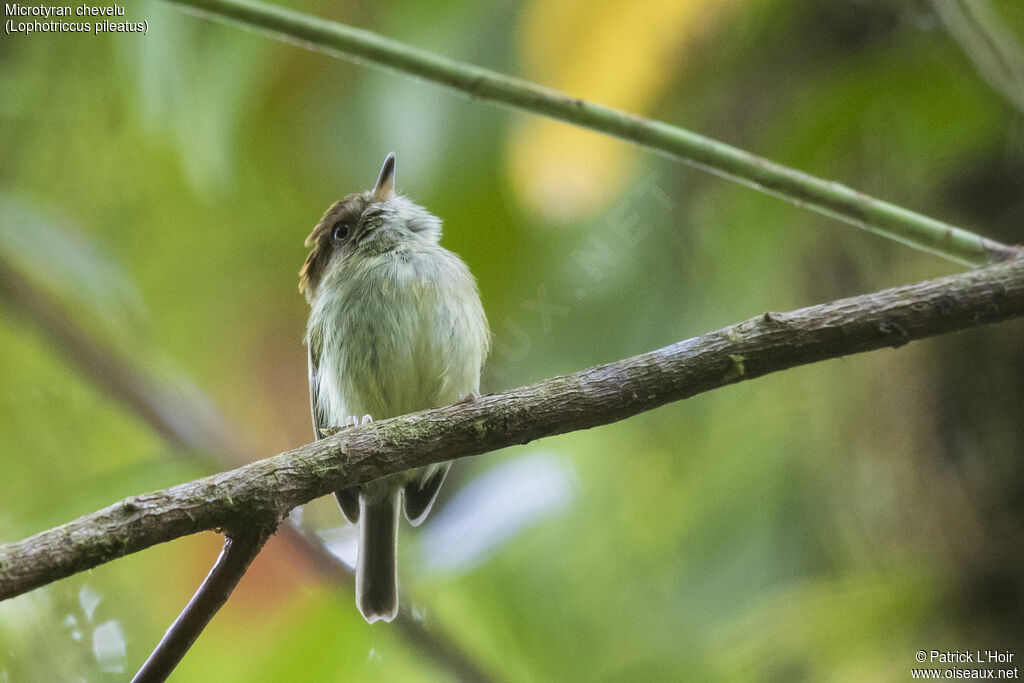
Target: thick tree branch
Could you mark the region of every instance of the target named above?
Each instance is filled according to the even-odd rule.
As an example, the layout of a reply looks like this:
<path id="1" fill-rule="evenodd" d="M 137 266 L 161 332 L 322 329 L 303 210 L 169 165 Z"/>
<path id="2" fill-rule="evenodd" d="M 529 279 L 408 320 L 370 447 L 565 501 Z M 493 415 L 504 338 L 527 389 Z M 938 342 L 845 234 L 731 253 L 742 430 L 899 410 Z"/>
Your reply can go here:
<path id="1" fill-rule="evenodd" d="M 976 264 L 1012 258 L 1012 248 L 973 233 L 848 188 L 775 163 L 719 141 L 658 121 L 584 101 L 562 92 L 479 67 L 452 60 L 370 32 L 256 0 L 170 0 L 216 20 L 234 22 L 304 48 L 413 75 L 465 93 L 477 99 L 499 103 L 519 110 L 528 111 L 617 137 L 657 151 L 701 169 L 875 233 L 963 264 Z"/>
<path id="2" fill-rule="evenodd" d="M 242 577 L 273 531 L 273 527 L 255 527 L 239 534 L 226 537 L 224 547 L 214 566 L 196 593 L 176 620 L 169 628 L 153 652 L 133 678 L 131 683 L 147 683 L 166 680 L 213 617 L 226 602 Z"/>
<path id="3" fill-rule="evenodd" d="M 479 454 L 549 436 L 609 423 L 709 390 L 803 364 L 889 346 L 896 347 L 914 340 L 1024 315 L 1024 257 L 976 270 L 784 313 L 768 313 L 723 329 L 640 355 L 467 402 L 344 430 L 336 436 L 227 472 L 126 499 L 104 509 L 26 539 L 0 546 L 0 600 L 136 551 L 195 532 L 217 528 L 238 532 L 283 516 L 296 506 L 336 490 L 387 474 L 440 461 Z"/>

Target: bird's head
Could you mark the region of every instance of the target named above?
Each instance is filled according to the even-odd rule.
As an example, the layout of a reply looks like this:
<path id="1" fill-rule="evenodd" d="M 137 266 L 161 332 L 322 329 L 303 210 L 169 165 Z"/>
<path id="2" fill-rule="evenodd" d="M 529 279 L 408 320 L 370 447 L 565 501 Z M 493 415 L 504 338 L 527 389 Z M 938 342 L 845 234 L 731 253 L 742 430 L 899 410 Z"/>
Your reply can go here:
<path id="1" fill-rule="evenodd" d="M 343 266 L 350 259 L 358 256 L 383 253 L 409 241 L 438 244 L 441 234 L 441 222 L 427 210 L 395 192 L 395 155 L 392 151 L 386 158 L 373 189 L 350 195 L 330 206 L 305 241 L 305 245 L 311 249 L 300 272 L 299 288 L 309 302 L 313 302 L 320 284 L 332 269 Z"/>

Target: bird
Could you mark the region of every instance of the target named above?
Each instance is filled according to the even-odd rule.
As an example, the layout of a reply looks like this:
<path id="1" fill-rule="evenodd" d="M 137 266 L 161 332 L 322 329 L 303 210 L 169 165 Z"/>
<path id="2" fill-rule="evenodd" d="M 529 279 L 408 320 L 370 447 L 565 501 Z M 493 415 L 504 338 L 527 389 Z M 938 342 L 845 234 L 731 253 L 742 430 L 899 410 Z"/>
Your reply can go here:
<path id="1" fill-rule="evenodd" d="M 317 440 L 340 429 L 478 397 L 481 371 L 490 347 L 490 332 L 474 276 L 458 256 L 440 245 L 442 223 L 434 214 L 395 191 L 396 157 L 388 153 L 373 189 L 347 196 L 329 207 L 304 243 L 310 250 L 300 271 L 299 289 L 311 307 L 304 340 L 307 347 L 311 412 Z M 334 493 L 346 520 L 359 526 L 355 604 L 368 623 L 392 621 L 398 613 L 397 544 L 400 508 L 414 527 L 427 517 L 450 466 L 449 461 L 381 477 Z"/>

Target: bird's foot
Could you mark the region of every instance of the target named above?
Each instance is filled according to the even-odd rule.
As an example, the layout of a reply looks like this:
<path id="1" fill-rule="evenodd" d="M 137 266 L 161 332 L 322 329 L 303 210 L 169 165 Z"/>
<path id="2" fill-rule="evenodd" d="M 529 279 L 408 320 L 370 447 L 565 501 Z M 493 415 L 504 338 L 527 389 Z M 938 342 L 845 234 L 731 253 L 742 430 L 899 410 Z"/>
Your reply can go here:
<path id="1" fill-rule="evenodd" d="M 321 428 L 320 432 L 323 437 L 330 437 L 348 428 L 372 423 L 374 419 L 369 415 L 364 415 L 361 419 L 357 416 L 352 415 L 347 417 L 344 425 Z"/>
<path id="2" fill-rule="evenodd" d="M 458 404 L 474 404 L 478 402 L 481 397 L 480 393 L 476 391 L 472 391 L 462 397 Z"/>

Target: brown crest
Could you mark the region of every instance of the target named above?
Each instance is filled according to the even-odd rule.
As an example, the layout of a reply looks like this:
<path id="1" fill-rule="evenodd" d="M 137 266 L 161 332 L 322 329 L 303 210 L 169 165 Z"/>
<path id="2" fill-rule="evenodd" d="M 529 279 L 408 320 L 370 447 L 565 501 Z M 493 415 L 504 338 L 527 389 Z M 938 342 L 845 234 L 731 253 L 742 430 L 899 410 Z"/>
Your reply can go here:
<path id="1" fill-rule="evenodd" d="M 396 161 L 395 153 L 391 152 L 387 155 L 373 190 L 357 194 L 352 194 L 330 206 L 306 240 L 304 245 L 312 248 L 299 274 L 300 278 L 299 289 L 311 304 L 317 288 L 334 253 L 346 244 L 358 226 L 359 219 L 369 204 L 377 202 L 383 202 L 394 195 L 394 185 Z M 337 239 L 336 228 L 341 225 L 347 226 L 346 235 L 341 239 Z"/>
<path id="2" fill-rule="evenodd" d="M 359 219 L 368 204 L 367 193 L 349 195 L 344 199 L 331 205 L 306 239 L 304 244 L 311 249 L 299 273 L 300 277 L 299 290 L 311 301 L 334 253 L 344 242 L 335 239 L 335 227 L 347 223 L 349 232 L 355 229 Z"/>

